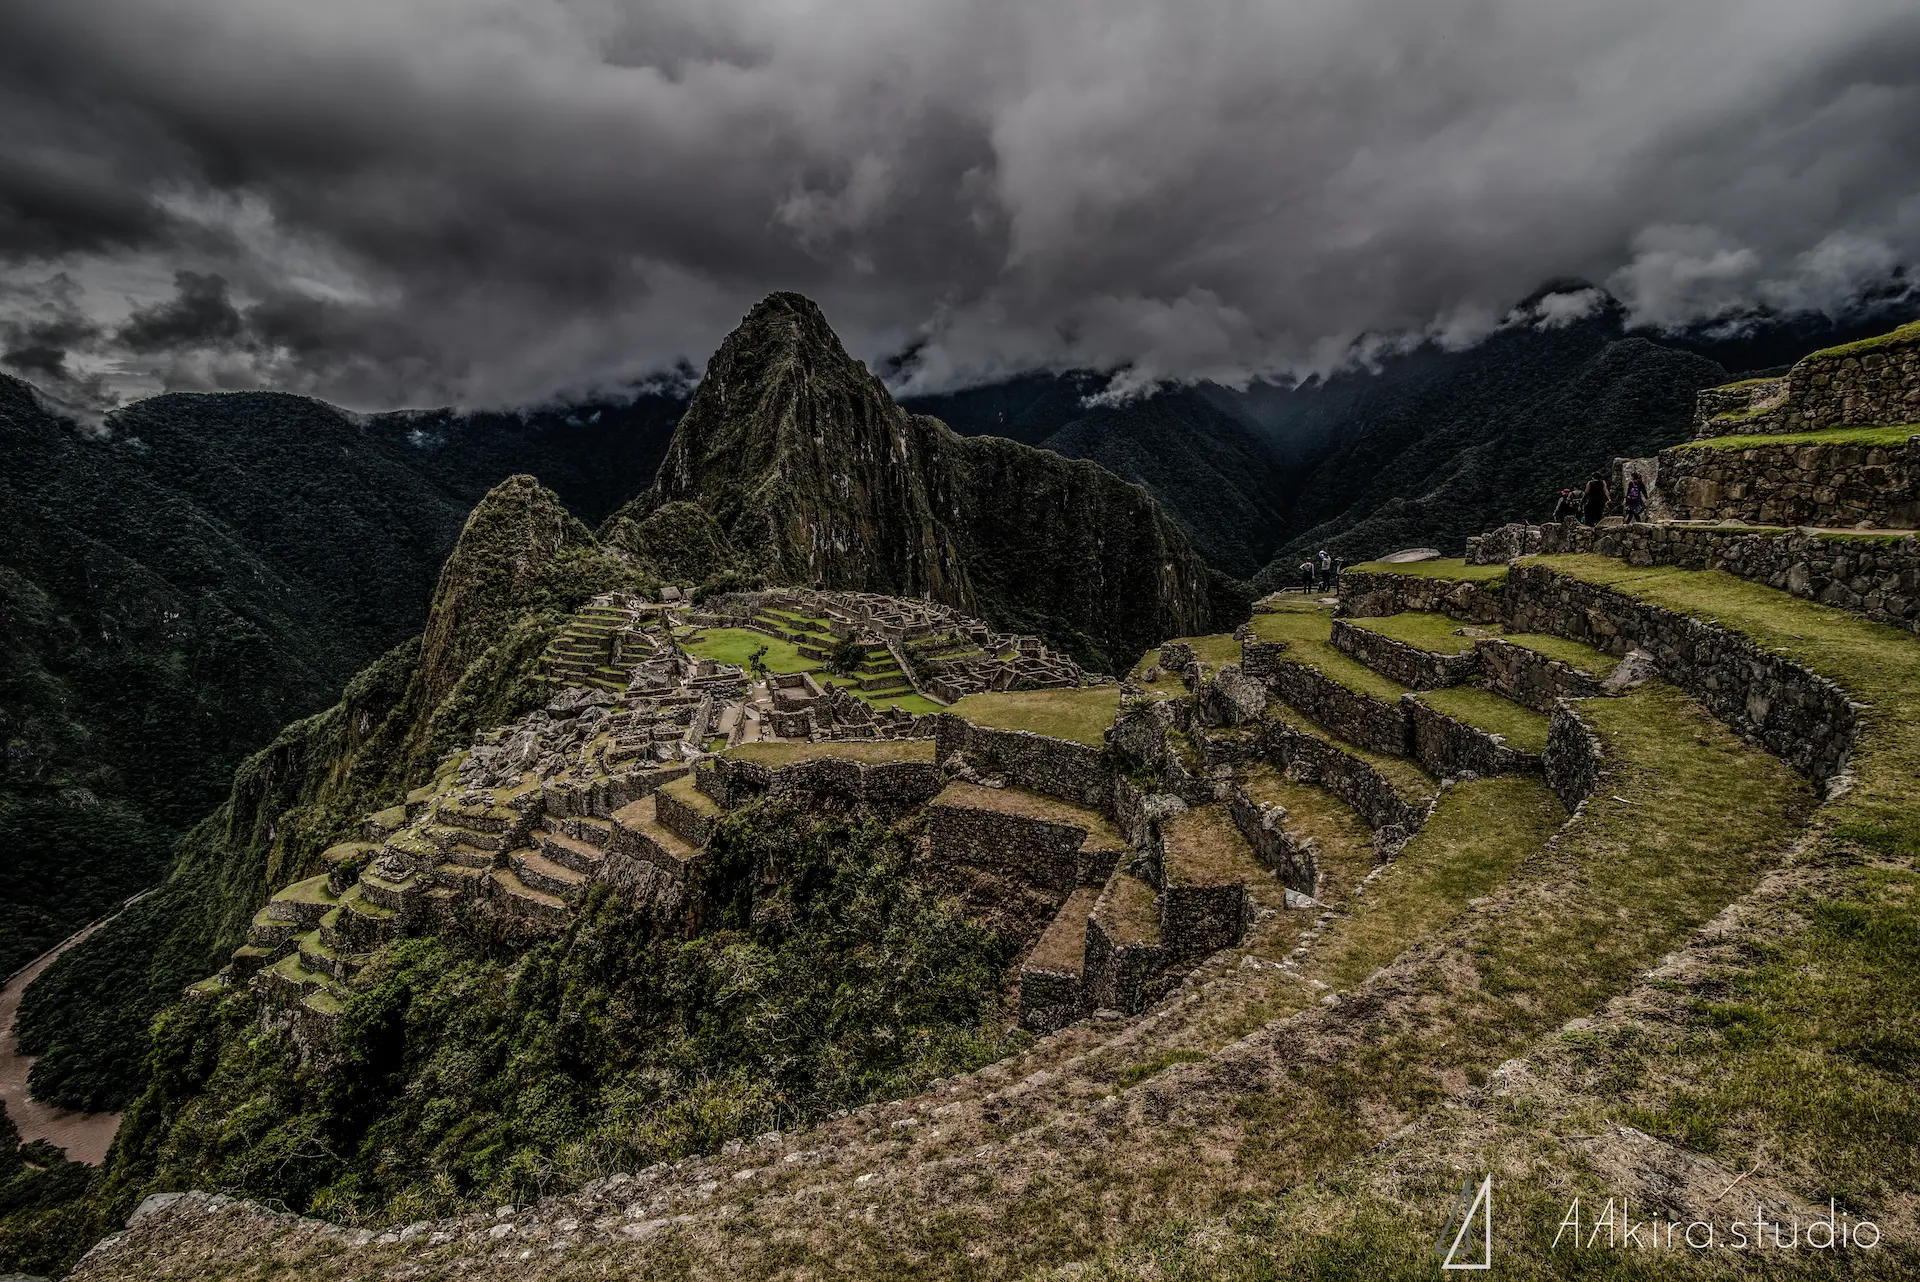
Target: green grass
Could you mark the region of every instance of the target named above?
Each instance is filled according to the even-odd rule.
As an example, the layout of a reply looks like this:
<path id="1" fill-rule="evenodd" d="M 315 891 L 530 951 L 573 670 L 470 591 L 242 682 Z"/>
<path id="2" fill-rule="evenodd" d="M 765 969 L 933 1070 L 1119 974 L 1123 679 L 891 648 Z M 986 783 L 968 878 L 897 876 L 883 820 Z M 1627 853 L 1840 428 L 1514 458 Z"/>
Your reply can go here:
<path id="1" fill-rule="evenodd" d="M 1465 653 L 1473 648 L 1475 637 L 1461 634 L 1462 623 L 1443 614 L 1423 612 L 1408 612 L 1389 616 L 1345 620 L 1350 624 L 1428 652 L 1451 655 Z M 1480 635 L 1500 635 L 1497 627 L 1475 627 Z"/>
<path id="2" fill-rule="evenodd" d="M 1854 357 L 1895 345 L 1920 342 L 1920 320 L 1915 320 L 1883 334 L 1854 342 L 1816 351 L 1803 359 L 1810 360 L 1830 360 Z"/>
<path id="3" fill-rule="evenodd" d="M 1350 690 L 1383 702 L 1394 703 L 1407 691 L 1405 687 L 1334 648 L 1330 640 L 1333 615 L 1327 610 L 1265 613 L 1252 616 L 1251 625 L 1255 635 L 1264 640 L 1285 642 L 1287 646 L 1283 659 L 1311 668 Z"/>
<path id="4" fill-rule="evenodd" d="M 769 671 L 779 673 L 795 673 L 818 670 L 818 661 L 802 657 L 793 643 L 747 629 L 727 628 L 713 628 L 703 631 L 698 641 L 682 643 L 688 652 L 697 656 L 743 667 L 747 666 L 750 656 L 762 646 L 768 647 L 763 661 Z"/>
<path id="5" fill-rule="evenodd" d="M 1112 725 L 1120 695 L 1117 685 L 1076 689 L 981 693 L 967 696 L 947 710 L 970 722 L 988 728 L 1027 731 L 1100 748 L 1104 746 L 1103 732 Z"/>
<path id="6" fill-rule="evenodd" d="M 1767 376 L 1737 380 L 1724 384 L 1718 385 L 1708 390 L 1717 391 L 1729 390 L 1735 388 L 1756 386 L 1762 383 L 1772 382 L 1781 376 Z"/>
<path id="7" fill-rule="evenodd" d="M 275 894 L 273 898 L 290 902 L 322 904 L 334 902 L 335 897 L 328 887 L 328 875 L 324 873 L 288 886 Z"/>
<path id="8" fill-rule="evenodd" d="M 1546 750 L 1549 719 L 1544 715 L 1515 703 L 1493 692 L 1476 686 L 1461 685 L 1417 693 L 1415 698 L 1447 716 L 1486 732 L 1503 736 L 1507 745 L 1517 751 L 1538 754 Z"/>
<path id="9" fill-rule="evenodd" d="M 1586 644 L 1547 634 L 1510 633 L 1501 635 L 1500 640 L 1529 649 L 1548 658 L 1558 660 L 1577 670 L 1593 676 L 1603 677 L 1611 673 L 1618 663 L 1618 659 Z"/>
<path id="10" fill-rule="evenodd" d="M 1506 564 L 1486 565 L 1468 565 L 1463 558 L 1440 558 L 1425 561 L 1402 563 L 1368 562 L 1347 567 L 1347 572 L 1382 574 L 1397 574 L 1415 577 L 1473 581 L 1484 581 L 1504 578 L 1507 571 Z"/>
<path id="11" fill-rule="evenodd" d="M 911 714 L 922 715 L 943 711 L 942 706 L 910 690 L 897 694 L 875 695 L 858 689 L 853 679 L 828 675 L 820 662 L 803 656 L 793 643 L 747 629 L 713 628 L 704 631 L 696 641 L 682 641 L 684 648 L 693 655 L 745 667 L 751 655 L 763 645 L 768 648 L 763 660 L 769 672 L 786 674 L 812 672 L 820 683 L 840 685 L 877 708 L 896 706 Z"/>
<path id="12" fill-rule="evenodd" d="M 1842 427 L 1806 432 L 1770 435 L 1765 434 L 1727 435 L 1686 442 L 1670 448 L 1678 450 L 1712 449 L 1717 450 L 1738 450 L 1767 447 L 1790 447 L 1809 444 L 1882 446 L 1903 445 L 1914 435 L 1920 435 L 1920 423 L 1900 426 L 1872 427 Z"/>

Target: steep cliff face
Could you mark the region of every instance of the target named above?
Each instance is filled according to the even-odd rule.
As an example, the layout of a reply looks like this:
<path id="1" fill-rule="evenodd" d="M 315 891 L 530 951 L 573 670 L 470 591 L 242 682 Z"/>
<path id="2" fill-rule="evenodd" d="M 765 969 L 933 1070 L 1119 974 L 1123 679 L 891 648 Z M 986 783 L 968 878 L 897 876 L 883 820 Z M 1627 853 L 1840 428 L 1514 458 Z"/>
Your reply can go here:
<path id="1" fill-rule="evenodd" d="M 815 304 L 799 295 L 782 293 L 763 300 L 722 344 L 676 431 L 653 489 L 611 520 L 603 533 L 636 528 L 646 515 L 671 503 L 697 503 L 768 581 L 930 597 L 1009 627 L 1042 632 L 1093 667 L 1121 668 L 1162 638 L 1233 626 L 1244 605 L 1230 581 L 1210 570 L 1146 492 L 1103 469 L 997 438 L 962 438 L 936 419 L 905 413 L 866 368 L 848 355 Z"/>
<path id="2" fill-rule="evenodd" d="M 771 579 L 918 596 L 962 606 L 970 604 L 970 590 L 950 533 L 937 518 L 926 484 L 927 433 L 892 402 L 883 385 L 847 354 L 814 303 L 796 294 L 775 294 L 758 304 L 720 346 L 671 441 L 653 490 L 655 505 L 688 500 L 706 508 L 737 546 L 755 556 Z"/>

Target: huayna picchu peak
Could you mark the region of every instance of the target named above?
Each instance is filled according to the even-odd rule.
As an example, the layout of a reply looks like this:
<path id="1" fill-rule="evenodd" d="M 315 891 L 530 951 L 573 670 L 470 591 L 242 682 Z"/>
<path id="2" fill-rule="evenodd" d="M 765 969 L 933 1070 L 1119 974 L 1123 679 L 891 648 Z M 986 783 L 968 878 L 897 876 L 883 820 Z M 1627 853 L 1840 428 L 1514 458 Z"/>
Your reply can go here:
<path id="1" fill-rule="evenodd" d="M 1335 568 L 1253 602 L 1200 560 L 1146 492 L 1095 466 L 904 412 L 797 294 L 761 302 L 714 356 L 649 488 L 592 531 L 531 475 L 499 482 L 470 513 L 432 591 L 424 626 L 240 768 L 227 802 L 182 842 L 168 883 L 97 936 L 147 941 L 142 982 L 166 990 L 112 1156 L 68 1208 L 93 1245 L 74 1278 L 530 1278 L 1428 1276 L 1435 1230 L 1497 1186 L 1483 1231 L 1516 1276 L 1569 1272 L 1554 1226 L 1628 1201 L 1664 1227 L 1846 1233 L 1845 1276 L 1898 1279 L 1915 1264 L 1914 937 L 1920 839 L 1920 472 L 1920 337 L 1907 330 L 1805 356 L 1789 373 L 1700 390 L 1693 436 L 1593 475 L 1590 511 Z M 1717 1277 L 1697 1245 L 1656 1265 Z"/>
<path id="2" fill-rule="evenodd" d="M 1244 617 L 1246 596 L 1227 577 L 1207 567 L 1147 493 L 1100 467 L 992 437 L 960 437 L 937 420 L 901 410 L 882 383 L 846 352 L 816 305 L 798 294 L 780 293 L 758 303 L 716 352 L 669 444 L 654 487 L 611 519 L 604 533 L 612 542 L 639 550 L 648 542 L 647 523 L 683 502 L 710 515 L 747 573 L 761 580 L 929 599 L 1019 629 L 1042 633 L 1096 668 L 1125 667 L 1161 638 L 1232 626 Z"/>

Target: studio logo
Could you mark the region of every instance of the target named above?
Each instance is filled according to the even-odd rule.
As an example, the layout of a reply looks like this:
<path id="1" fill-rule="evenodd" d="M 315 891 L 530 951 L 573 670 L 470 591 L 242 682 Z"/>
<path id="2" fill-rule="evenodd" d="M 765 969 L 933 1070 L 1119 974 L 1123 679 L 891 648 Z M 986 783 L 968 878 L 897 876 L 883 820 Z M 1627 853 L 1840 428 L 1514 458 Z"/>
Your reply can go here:
<path id="1" fill-rule="evenodd" d="M 1491 1269 L 1492 1182 L 1489 1174 L 1476 1185 L 1471 1179 L 1463 1181 L 1453 1209 L 1435 1241 L 1433 1252 L 1441 1260 L 1440 1267 L 1443 1271 L 1482 1271 Z"/>

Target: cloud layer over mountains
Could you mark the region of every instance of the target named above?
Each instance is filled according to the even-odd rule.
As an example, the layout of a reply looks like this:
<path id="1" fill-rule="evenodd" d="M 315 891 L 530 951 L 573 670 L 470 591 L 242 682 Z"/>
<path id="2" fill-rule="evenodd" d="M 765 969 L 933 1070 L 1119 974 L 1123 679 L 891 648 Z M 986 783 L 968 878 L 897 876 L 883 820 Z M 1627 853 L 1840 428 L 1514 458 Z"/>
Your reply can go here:
<path id="1" fill-rule="evenodd" d="M 1771 307 L 1831 307 L 1920 258 L 1920 13 L 1912 0 L 792 0 L 13 0 L 0 7 L 0 334 L 8 367 L 77 400 L 165 387 L 286 386 L 356 405 L 518 403 L 698 364 L 753 300 L 776 287 L 811 293 L 861 356 L 913 352 L 896 381 L 923 390 L 1035 366 L 1132 366 L 1133 377 L 1244 377 L 1332 364 L 1363 334 L 1412 333 L 1471 343 L 1544 279 L 1577 275 L 1605 286 L 1644 321 L 1671 326 Z"/>

